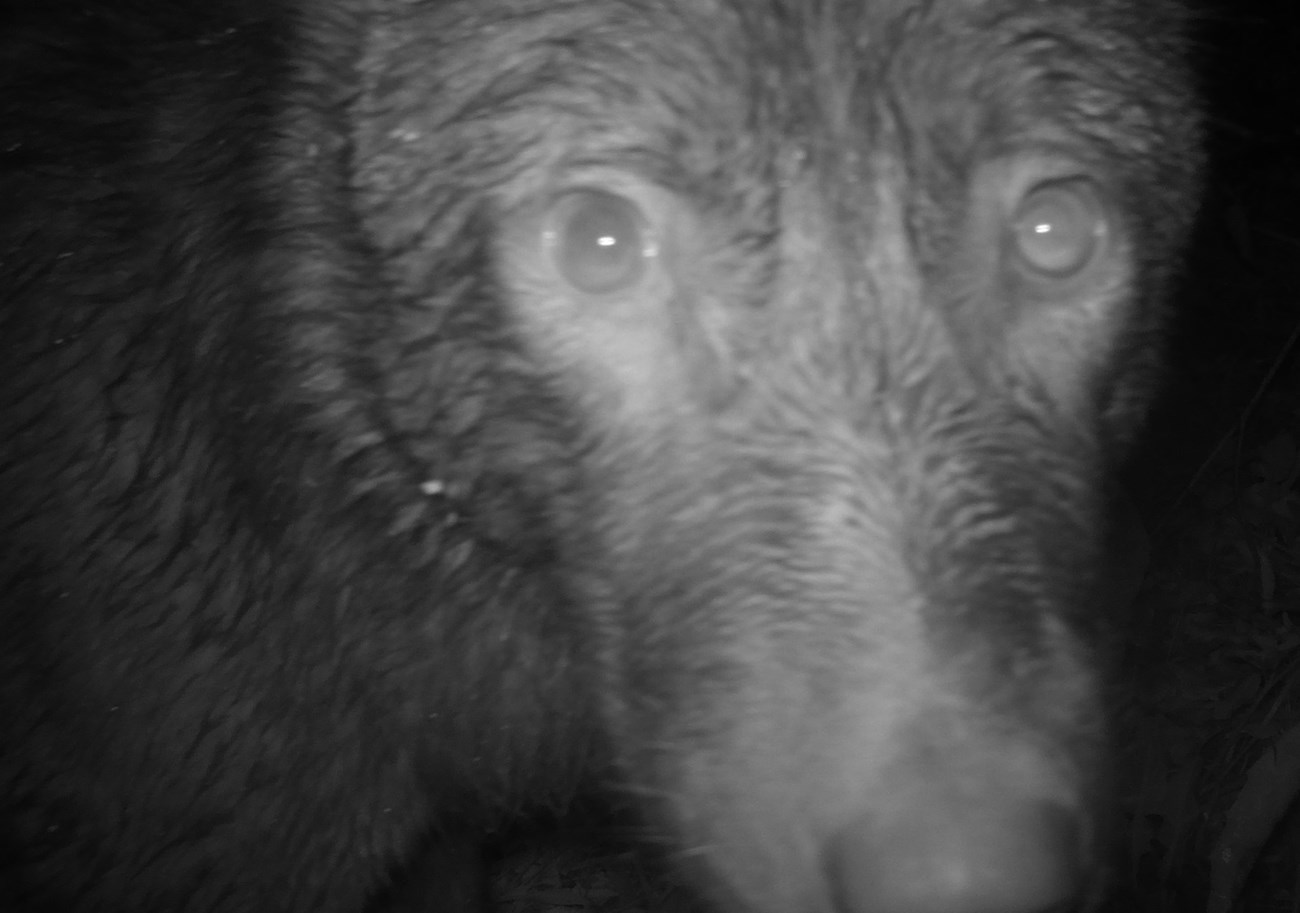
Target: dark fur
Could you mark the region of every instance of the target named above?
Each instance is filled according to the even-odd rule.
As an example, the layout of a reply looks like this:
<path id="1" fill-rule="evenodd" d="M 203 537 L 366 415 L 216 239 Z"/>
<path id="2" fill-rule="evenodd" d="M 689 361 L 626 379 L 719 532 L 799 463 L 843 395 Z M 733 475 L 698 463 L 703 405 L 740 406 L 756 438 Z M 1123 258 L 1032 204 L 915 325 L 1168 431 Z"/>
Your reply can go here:
<path id="1" fill-rule="evenodd" d="M 1095 2 L 691 2 L 136 2 L 39 4 L 0 32 L 0 331 L 7 373 L 0 400 L 0 889 L 30 910 L 356 911 L 431 834 L 441 863 L 515 815 L 566 803 L 584 784 L 608 782 L 637 798 L 716 899 L 733 909 L 823 910 L 836 876 L 798 848 L 832 840 L 844 805 L 896 817 L 928 781 L 985 780 L 1005 755 L 1031 751 L 1056 773 L 1089 834 L 1104 790 L 1092 592 L 1103 481 L 1139 417 L 1158 358 L 1159 302 L 1191 212 L 1197 139 L 1175 8 L 1159 0 Z M 687 284 L 668 299 L 661 387 L 621 387 L 622 361 L 585 342 L 589 310 L 535 301 L 517 245 L 557 180 L 581 167 L 625 175 L 692 228 Z M 1017 280 L 985 198 L 1043 160 L 1099 187 L 1119 239 L 1112 275 L 1072 284 Z"/>

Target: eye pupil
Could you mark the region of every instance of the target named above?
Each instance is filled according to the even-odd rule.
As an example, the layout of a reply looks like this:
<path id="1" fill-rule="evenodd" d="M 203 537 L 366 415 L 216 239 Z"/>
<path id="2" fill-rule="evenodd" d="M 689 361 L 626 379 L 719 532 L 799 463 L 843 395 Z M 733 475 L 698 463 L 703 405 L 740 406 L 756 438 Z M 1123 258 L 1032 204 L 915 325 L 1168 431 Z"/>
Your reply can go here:
<path id="1" fill-rule="evenodd" d="M 555 264 L 564 279 L 581 291 L 592 294 L 603 294 L 630 287 L 639 280 L 644 270 L 646 258 L 653 255 L 653 249 L 647 242 L 639 209 L 628 199 L 605 191 L 583 190 L 568 193 L 555 204 L 548 232 Z"/>

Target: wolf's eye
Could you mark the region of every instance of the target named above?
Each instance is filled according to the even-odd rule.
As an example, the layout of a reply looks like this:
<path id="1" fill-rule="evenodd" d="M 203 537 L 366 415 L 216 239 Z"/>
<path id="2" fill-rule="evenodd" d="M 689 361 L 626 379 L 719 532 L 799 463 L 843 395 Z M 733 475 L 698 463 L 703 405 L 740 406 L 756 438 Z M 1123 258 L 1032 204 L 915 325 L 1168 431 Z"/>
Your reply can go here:
<path id="1" fill-rule="evenodd" d="M 555 202 L 546 220 L 545 239 L 554 266 L 562 277 L 580 291 L 591 294 L 605 294 L 633 287 L 642 278 L 647 260 L 657 255 L 657 247 L 650 235 L 646 221 L 638 206 L 624 197 L 601 190 L 584 189 L 567 192 Z"/>
<path id="2" fill-rule="evenodd" d="M 1092 262 L 1105 245 L 1109 234 L 1108 214 L 1091 182 L 1083 179 L 1071 179 L 1042 184 L 1026 193 L 1016 210 L 1011 230 L 1016 252 L 1021 266 L 1050 278 L 1067 278 L 1081 271 Z"/>

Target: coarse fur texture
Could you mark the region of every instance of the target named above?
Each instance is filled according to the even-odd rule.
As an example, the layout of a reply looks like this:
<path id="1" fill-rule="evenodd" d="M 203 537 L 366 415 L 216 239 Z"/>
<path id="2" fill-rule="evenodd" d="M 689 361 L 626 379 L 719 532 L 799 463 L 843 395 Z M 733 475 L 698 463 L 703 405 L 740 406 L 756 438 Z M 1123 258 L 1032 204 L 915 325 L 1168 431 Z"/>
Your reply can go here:
<path id="1" fill-rule="evenodd" d="M 1108 477 L 1138 426 L 1159 365 L 1163 299 L 1194 207 L 1200 130 L 1182 58 L 1182 11 L 1167 0 L 308 0 L 53 3 L 14 13 L 0 40 L 0 328 L 8 367 L 0 403 L 0 884 L 21 911 L 360 911 L 420 851 L 448 870 L 430 909 L 471 909 L 479 900 L 473 848 L 492 829 L 595 788 L 628 798 L 718 910 L 796 913 L 1041 908 L 1087 896 L 1100 863 L 1106 748 L 1095 597 Z M 1053 246 L 1033 240 L 1041 224 L 1086 227 Z"/>

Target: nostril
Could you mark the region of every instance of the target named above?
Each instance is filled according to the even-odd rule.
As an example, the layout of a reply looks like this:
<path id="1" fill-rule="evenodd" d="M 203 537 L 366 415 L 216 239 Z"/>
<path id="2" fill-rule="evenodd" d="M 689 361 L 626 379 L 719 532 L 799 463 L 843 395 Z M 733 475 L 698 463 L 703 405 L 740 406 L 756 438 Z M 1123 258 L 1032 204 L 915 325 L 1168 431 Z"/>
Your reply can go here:
<path id="1" fill-rule="evenodd" d="M 1078 816 L 1061 805 L 1044 801 L 1001 797 L 996 802 L 955 801 L 948 797 L 937 797 L 887 821 L 876 815 L 863 816 L 842 829 L 829 846 L 828 873 L 840 913 L 1053 913 L 1070 909 L 1082 889 Z"/>

